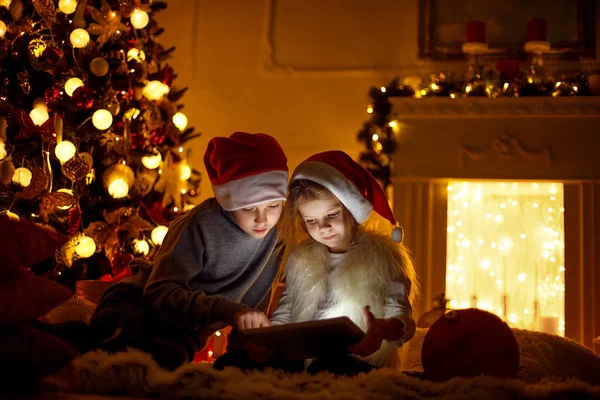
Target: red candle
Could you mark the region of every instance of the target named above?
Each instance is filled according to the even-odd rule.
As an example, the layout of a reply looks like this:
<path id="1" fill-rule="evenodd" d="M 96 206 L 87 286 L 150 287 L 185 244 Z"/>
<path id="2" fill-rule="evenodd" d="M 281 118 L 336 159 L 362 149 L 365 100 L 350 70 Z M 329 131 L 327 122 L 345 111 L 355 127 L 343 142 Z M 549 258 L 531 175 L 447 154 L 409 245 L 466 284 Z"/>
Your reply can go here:
<path id="1" fill-rule="evenodd" d="M 482 21 L 469 21 L 467 24 L 467 42 L 478 42 L 485 43 L 486 41 L 485 23 Z"/>
<path id="2" fill-rule="evenodd" d="M 528 22 L 528 26 L 527 41 L 547 41 L 547 22 L 545 19 L 538 18 L 532 19 Z"/>

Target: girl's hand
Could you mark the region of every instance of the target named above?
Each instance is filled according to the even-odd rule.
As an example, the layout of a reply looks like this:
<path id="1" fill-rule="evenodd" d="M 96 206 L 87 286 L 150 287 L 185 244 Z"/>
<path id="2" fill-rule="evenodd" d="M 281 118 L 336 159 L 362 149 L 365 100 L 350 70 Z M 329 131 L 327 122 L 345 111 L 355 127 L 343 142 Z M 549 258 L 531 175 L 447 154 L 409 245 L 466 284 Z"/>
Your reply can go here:
<path id="1" fill-rule="evenodd" d="M 265 347 L 260 346 L 250 342 L 245 345 L 245 347 L 251 359 L 257 363 L 263 364 L 269 361 L 274 355 L 273 351 Z"/>
<path id="2" fill-rule="evenodd" d="M 349 352 L 360 356 L 369 356 L 379 349 L 384 338 L 382 328 L 382 324 L 383 320 L 375 318 L 371 312 L 369 306 L 365 306 L 363 310 L 364 317 L 367 324 L 367 331 L 365 337 L 359 342 L 347 349 Z"/>
<path id="3" fill-rule="evenodd" d="M 370 306 L 365 306 L 363 312 L 367 325 L 367 331 L 365 337 L 358 343 L 348 348 L 348 352 L 361 356 L 368 356 L 380 349 L 383 339 L 392 340 L 401 337 L 404 333 L 403 328 L 398 331 L 398 324 L 402 324 L 399 320 L 393 319 L 388 320 L 374 317 L 374 316 L 370 311 Z"/>
<path id="4" fill-rule="evenodd" d="M 239 311 L 234 315 L 233 320 L 233 327 L 241 331 L 253 328 L 266 327 L 270 326 L 270 323 L 264 312 L 257 309 L 247 307 Z"/>

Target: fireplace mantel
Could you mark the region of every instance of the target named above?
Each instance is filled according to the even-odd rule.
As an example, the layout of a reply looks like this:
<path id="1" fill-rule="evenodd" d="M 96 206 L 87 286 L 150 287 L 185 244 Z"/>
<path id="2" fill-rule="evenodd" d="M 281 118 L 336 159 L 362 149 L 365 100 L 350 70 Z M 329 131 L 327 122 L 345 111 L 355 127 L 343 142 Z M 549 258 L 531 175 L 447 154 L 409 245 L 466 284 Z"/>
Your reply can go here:
<path id="1" fill-rule="evenodd" d="M 405 243 L 412 252 L 422 289 L 421 298 L 414 304 L 417 314 L 431 308 L 434 297 L 445 291 L 446 264 L 447 184 L 452 180 L 551 181 L 564 183 L 565 273 L 565 335 L 600 353 L 600 344 L 594 345 L 592 340 L 600 334 L 600 246 L 600 97 L 525 97 L 521 98 L 458 98 L 390 98 L 393 113 L 398 121 L 398 146 L 393 158 L 393 204 L 396 217 L 406 230 Z"/>
<path id="2" fill-rule="evenodd" d="M 403 119 L 434 118 L 497 118 L 501 117 L 522 118 L 550 118 L 554 117 L 567 118 L 593 116 L 600 116 L 600 97 L 522 97 L 518 98 L 512 97 L 503 97 L 492 99 L 480 97 L 473 97 L 453 99 L 446 97 L 435 97 L 418 99 L 403 97 L 390 97 L 393 112 Z"/>

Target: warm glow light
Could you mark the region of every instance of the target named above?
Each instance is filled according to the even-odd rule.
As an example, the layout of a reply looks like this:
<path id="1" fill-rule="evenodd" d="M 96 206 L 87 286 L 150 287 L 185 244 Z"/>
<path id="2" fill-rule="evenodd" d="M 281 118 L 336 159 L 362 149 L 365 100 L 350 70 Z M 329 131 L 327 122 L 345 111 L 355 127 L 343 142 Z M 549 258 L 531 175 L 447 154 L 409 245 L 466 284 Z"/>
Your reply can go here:
<path id="1" fill-rule="evenodd" d="M 109 128 L 112 124 L 113 120 L 113 117 L 109 110 L 104 109 L 100 109 L 95 111 L 92 117 L 92 122 L 95 127 L 99 130 L 105 130 Z"/>
<path id="2" fill-rule="evenodd" d="M 137 29 L 142 29 L 148 25 L 149 21 L 149 16 L 145 11 L 137 9 L 135 9 L 131 15 L 131 16 L 130 20 L 133 27 Z"/>
<path id="3" fill-rule="evenodd" d="M 76 11 L 77 5 L 77 0 L 60 0 L 58 4 L 59 10 L 65 14 L 71 14 Z"/>
<path id="4" fill-rule="evenodd" d="M 152 242 L 156 245 L 161 245 L 167 233 L 168 229 L 166 226 L 160 225 L 158 226 L 152 230 L 151 234 L 151 238 Z"/>
<path id="5" fill-rule="evenodd" d="M 191 168 L 188 164 L 183 164 L 182 166 L 181 164 L 180 175 L 180 179 L 182 180 L 186 180 L 190 178 L 192 173 Z"/>
<path id="6" fill-rule="evenodd" d="M 149 245 L 147 241 L 145 240 L 140 240 L 136 239 L 133 241 L 134 245 L 134 249 L 135 253 L 144 255 L 144 256 L 149 254 Z"/>
<path id="7" fill-rule="evenodd" d="M 19 184 L 24 187 L 26 187 L 30 185 L 32 178 L 32 173 L 29 169 L 22 167 L 15 169 L 12 179 L 12 181 Z"/>
<path id="8" fill-rule="evenodd" d="M 40 126 L 44 124 L 49 118 L 48 110 L 44 107 L 37 107 L 33 109 L 32 109 L 29 115 L 32 121 L 35 125 Z"/>
<path id="9" fill-rule="evenodd" d="M 76 28 L 78 29 L 73 30 L 70 35 L 70 41 L 73 47 L 76 48 L 82 48 L 86 47 L 90 40 L 90 38 L 89 34 L 86 30 L 81 28 Z"/>
<path id="10" fill-rule="evenodd" d="M 162 160 L 161 154 L 157 153 L 156 155 L 143 156 L 142 159 L 142 163 L 146 168 L 150 169 L 154 169 L 158 168 Z"/>
<path id="11" fill-rule="evenodd" d="M 129 191 L 129 185 L 123 178 L 118 178 L 111 181 L 108 185 L 107 191 L 112 197 L 116 199 L 123 198 L 127 196 Z"/>
<path id="12" fill-rule="evenodd" d="M 96 251 L 96 245 L 95 240 L 87 236 L 83 235 L 79 239 L 79 241 L 75 248 L 76 253 L 83 258 L 87 258 L 92 256 Z"/>
<path id="13" fill-rule="evenodd" d="M 145 54 L 143 50 L 135 48 L 131 48 L 127 53 L 127 62 L 132 61 L 141 62 L 145 60 Z"/>
<path id="14" fill-rule="evenodd" d="M 562 183 L 548 183 L 520 184 L 515 182 L 452 182 L 448 183 L 447 250 L 446 295 L 451 301 L 451 308 L 475 306 L 495 312 L 514 328 L 537 330 L 564 335 L 564 288 L 564 215 L 558 210 L 564 210 Z"/>
<path id="15" fill-rule="evenodd" d="M 150 100 L 158 100 L 165 95 L 169 93 L 170 89 L 167 85 L 157 80 L 153 80 L 148 82 L 145 86 L 142 91 L 143 96 Z"/>
<path id="16" fill-rule="evenodd" d="M 74 77 L 67 80 L 64 86 L 66 92 L 68 96 L 72 96 L 75 90 L 80 87 L 85 85 L 84 84 L 83 82 L 80 78 Z"/>
<path id="17" fill-rule="evenodd" d="M 56 145 L 55 150 L 55 154 L 58 160 L 62 163 L 64 163 L 74 157 L 76 153 L 76 148 L 74 144 L 70 141 L 64 140 Z"/>
<path id="18" fill-rule="evenodd" d="M 0 21 L 0 37 L 4 37 L 5 34 L 7 30 L 7 28 L 6 24 L 2 21 Z"/>
<path id="19" fill-rule="evenodd" d="M 176 112 L 178 113 L 174 114 L 172 120 L 175 126 L 181 131 L 182 131 L 187 127 L 188 121 L 186 115 L 181 112 Z"/>

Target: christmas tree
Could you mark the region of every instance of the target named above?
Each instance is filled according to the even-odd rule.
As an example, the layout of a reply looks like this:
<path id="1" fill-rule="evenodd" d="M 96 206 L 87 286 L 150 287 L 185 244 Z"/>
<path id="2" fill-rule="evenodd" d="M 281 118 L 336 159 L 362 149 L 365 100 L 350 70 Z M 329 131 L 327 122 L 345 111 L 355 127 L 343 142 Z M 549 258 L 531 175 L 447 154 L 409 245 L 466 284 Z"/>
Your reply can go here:
<path id="1" fill-rule="evenodd" d="M 5 218 L 31 220 L 70 237 L 53 258 L 30 268 L 34 271 L 67 282 L 83 279 L 119 280 L 129 273 L 128 264 L 134 256 L 151 257 L 154 250 L 161 243 L 170 221 L 190 208 L 200 183 L 200 174 L 188 164 L 189 155 L 183 144 L 199 135 L 187 126 L 187 119 L 178 103 L 186 89 L 172 86 L 176 75 L 166 61 L 175 48 L 164 48 L 156 41 L 162 31 L 154 19 L 155 14 L 167 7 L 164 2 L 149 0 L 0 0 L 0 210 Z"/>

